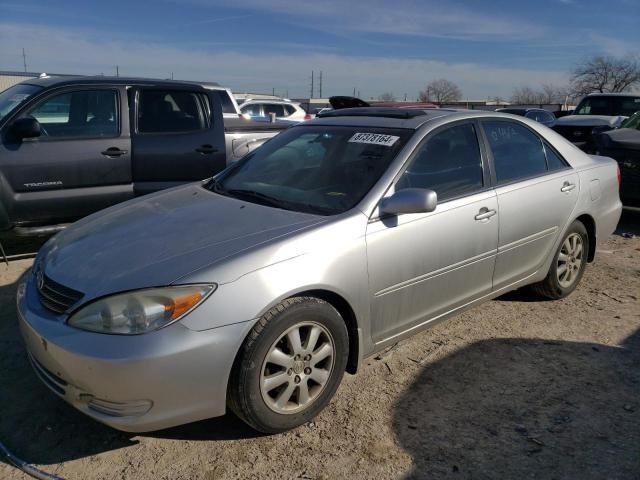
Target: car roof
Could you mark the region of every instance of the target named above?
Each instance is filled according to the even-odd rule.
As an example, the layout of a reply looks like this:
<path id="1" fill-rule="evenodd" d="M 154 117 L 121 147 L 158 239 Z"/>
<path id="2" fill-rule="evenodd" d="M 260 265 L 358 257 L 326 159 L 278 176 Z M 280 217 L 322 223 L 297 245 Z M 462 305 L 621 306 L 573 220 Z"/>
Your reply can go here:
<path id="1" fill-rule="evenodd" d="M 44 87 L 44 88 L 65 86 L 82 85 L 97 85 L 101 84 L 118 85 L 137 85 L 178 87 L 198 86 L 202 88 L 203 82 L 165 80 L 144 78 L 128 77 L 96 76 L 72 76 L 66 77 L 46 76 L 23 81 L 22 84 L 27 84 Z M 216 84 L 209 83 L 212 86 Z"/>
<path id="2" fill-rule="evenodd" d="M 434 109 L 410 109 L 386 107 L 362 107 L 360 108 L 349 108 L 329 111 L 321 114 L 314 119 L 304 122 L 304 125 L 352 126 L 391 128 L 417 129 L 425 124 L 435 120 L 447 118 L 452 121 L 457 120 L 487 117 L 492 117 L 514 119 L 513 115 L 499 113 L 494 111 L 438 108 Z"/>
<path id="3" fill-rule="evenodd" d="M 640 97 L 640 92 L 635 93 L 631 92 L 608 93 L 606 93 L 594 92 L 587 95 L 585 96 L 588 97 L 602 96 L 621 97 Z"/>
<path id="4" fill-rule="evenodd" d="M 241 105 L 245 105 L 249 103 L 270 103 L 295 105 L 299 105 L 299 103 L 288 100 L 276 99 L 246 99 Z"/>

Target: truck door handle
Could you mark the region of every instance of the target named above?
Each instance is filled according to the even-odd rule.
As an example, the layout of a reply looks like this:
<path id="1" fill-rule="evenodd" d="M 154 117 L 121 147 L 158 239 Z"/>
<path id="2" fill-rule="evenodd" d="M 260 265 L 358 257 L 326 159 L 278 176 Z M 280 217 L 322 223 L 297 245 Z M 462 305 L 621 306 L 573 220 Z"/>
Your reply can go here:
<path id="1" fill-rule="evenodd" d="M 203 145 L 195 149 L 196 152 L 204 154 L 209 154 L 214 153 L 218 151 L 217 149 L 210 145 Z"/>
<path id="2" fill-rule="evenodd" d="M 561 189 L 561 192 L 569 192 L 575 188 L 577 186 L 567 181 L 565 181 Z"/>
<path id="3" fill-rule="evenodd" d="M 117 147 L 111 147 L 106 150 L 101 152 L 101 154 L 110 157 L 115 157 L 127 154 L 127 150 L 122 150 Z"/>
<path id="4" fill-rule="evenodd" d="M 482 207 L 479 212 L 474 218 L 479 221 L 483 220 L 488 219 L 497 214 L 497 210 L 491 209 L 491 210 L 486 207 Z"/>

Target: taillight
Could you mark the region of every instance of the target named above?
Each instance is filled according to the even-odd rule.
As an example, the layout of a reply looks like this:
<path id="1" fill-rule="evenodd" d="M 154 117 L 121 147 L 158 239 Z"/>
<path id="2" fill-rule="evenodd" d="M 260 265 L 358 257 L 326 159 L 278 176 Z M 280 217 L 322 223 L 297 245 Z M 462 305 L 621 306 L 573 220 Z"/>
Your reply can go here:
<path id="1" fill-rule="evenodd" d="M 616 163 L 617 167 L 617 177 L 619 188 L 621 185 L 622 180 L 621 176 L 621 172 L 620 167 L 618 163 Z"/>
<path id="2" fill-rule="evenodd" d="M 311 115 L 307 113 L 304 118 L 305 121 L 308 120 L 312 119 L 312 116 Z"/>

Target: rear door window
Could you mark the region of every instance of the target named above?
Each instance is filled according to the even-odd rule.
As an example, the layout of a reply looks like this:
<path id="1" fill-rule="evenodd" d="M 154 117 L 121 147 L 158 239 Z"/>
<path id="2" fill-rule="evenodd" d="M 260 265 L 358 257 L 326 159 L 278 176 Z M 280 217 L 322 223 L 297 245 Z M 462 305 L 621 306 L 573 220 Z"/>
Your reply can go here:
<path id="1" fill-rule="evenodd" d="M 82 90 L 63 93 L 47 98 L 27 113 L 38 121 L 42 128 L 42 138 L 53 137 L 113 137 L 119 135 L 120 127 L 119 122 L 118 95 L 116 90 Z"/>
<path id="2" fill-rule="evenodd" d="M 544 175 L 547 171 L 547 162 L 543 145 L 541 139 L 524 126 L 508 121 L 487 121 L 482 124 L 493 155 L 497 184 L 504 184 L 538 175 Z"/>
<path id="3" fill-rule="evenodd" d="M 205 95 L 199 92 L 181 91 L 171 91 L 155 89 L 143 89 L 140 94 L 138 106 L 138 133 L 170 133 L 198 131 L 209 128 L 211 120 L 207 113 Z"/>
<path id="4" fill-rule="evenodd" d="M 284 105 L 280 104 L 264 104 L 263 108 L 264 112 L 264 115 L 267 116 L 271 113 L 273 113 L 278 117 L 283 117 L 287 115 L 285 112 Z"/>

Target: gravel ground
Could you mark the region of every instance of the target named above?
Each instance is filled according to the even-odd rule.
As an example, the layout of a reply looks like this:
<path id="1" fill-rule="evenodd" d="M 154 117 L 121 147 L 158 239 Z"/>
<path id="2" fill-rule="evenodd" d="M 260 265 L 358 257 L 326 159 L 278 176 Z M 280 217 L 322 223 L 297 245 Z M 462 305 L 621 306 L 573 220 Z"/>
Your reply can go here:
<path id="1" fill-rule="evenodd" d="M 438 325 L 365 362 L 358 376 L 347 376 L 330 406 L 312 423 L 289 433 L 260 437 L 231 415 L 146 435 L 119 433 L 82 415 L 49 392 L 31 372 L 16 324 L 14 300 L 16 278 L 32 263 L 26 259 L 0 269 L 0 440 L 18 456 L 66 479 L 333 479 L 410 478 L 493 479 L 640 479 L 640 239 L 614 235 L 600 247 L 595 264 L 590 264 L 578 289 L 569 298 L 554 302 L 541 300 L 524 291 L 513 292 Z M 27 479 L 23 473 L 0 461 L 0 479 Z M 622 230 L 639 230 L 640 220 L 627 218 Z"/>

